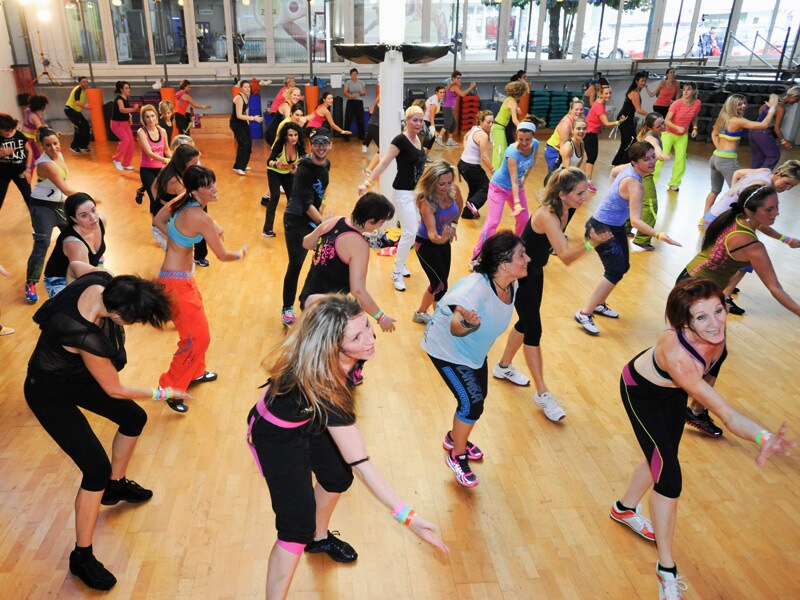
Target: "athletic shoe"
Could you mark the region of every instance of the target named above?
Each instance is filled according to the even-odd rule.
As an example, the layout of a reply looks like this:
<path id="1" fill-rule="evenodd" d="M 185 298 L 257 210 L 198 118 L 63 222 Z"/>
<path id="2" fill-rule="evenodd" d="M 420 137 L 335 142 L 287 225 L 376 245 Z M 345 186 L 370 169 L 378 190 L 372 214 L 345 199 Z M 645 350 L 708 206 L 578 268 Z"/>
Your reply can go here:
<path id="1" fill-rule="evenodd" d="M 270 230 L 268 231 L 262 231 L 262 235 L 263 237 L 272 238 L 276 237 L 276 235 L 274 231 Z"/>
<path id="2" fill-rule="evenodd" d="M 70 147 L 69 150 L 74 153 L 79 155 L 80 151 L 81 150 Z"/>
<path id="3" fill-rule="evenodd" d="M 631 230 L 627 230 L 629 231 L 626 231 L 626 237 L 630 238 L 634 238 L 636 234 Z"/>
<path id="4" fill-rule="evenodd" d="M 407 267 L 407 266 L 404 265 L 402 272 L 402 276 L 406 278 L 410 277 L 411 275 L 411 273 Z"/>
<path id="5" fill-rule="evenodd" d="M 245 167 L 245 171 L 251 171 L 252 169 L 251 167 L 247 166 Z"/>
<path id="6" fill-rule="evenodd" d="M 448 451 L 446 455 L 446 463 L 454 473 L 456 481 L 461 485 L 467 487 L 473 487 L 478 484 L 478 478 L 471 469 L 468 458 L 466 453 L 455 457 L 452 456 L 452 452 Z"/>
<path id="7" fill-rule="evenodd" d="M 294 314 L 293 307 L 289 307 L 282 310 L 281 321 L 284 326 L 290 326 L 294 324 L 298 319 Z"/>
<path id="8" fill-rule="evenodd" d="M 445 145 L 442 140 L 441 136 L 437 136 L 435 139 L 435 141 L 438 145 L 443 146 Z"/>
<path id="9" fill-rule="evenodd" d="M 30 281 L 25 284 L 25 298 L 28 303 L 36 303 L 39 299 L 37 294 L 35 282 Z"/>
<path id="10" fill-rule="evenodd" d="M 467 457 L 471 460 L 481 460 L 484 456 L 484 454 L 480 448 L 468 441 L 467 442 L 466 446 L 467 450 Z M 451 431 L 448 431 L 443 440 L 443 448 L 448 451 L 452 451 L 454 444 Z"/>
<path id="11" fill-rule="evenodd" d="M 669 185 L 668 188 L 669 192 L 670 191 L 676 192 L 679 191 L 679 186 L 675 186 Z"/>
<path id="12" fill-rule="evenodd" d="M 364 145 L 362 145 L 362 149 L 361 150 L 362 154 L 367 154 L 368 152 L 368 147 Z"/>
<path id="13" fill-rule="evenodd" d="M 10 335 L 14 333 L 15 333 L 15 329 L 5 326 L 0 326 L 0 337 Z"/>
<path id="14" fill-rule="evenodd" d="M 266 195 L 263 195 L 260 202 L 261 206 L 267 207 L 270 201 L 270 199 L 269 195 L 264 194 Z"/>
<path id="15" fill-rule="evenodd" d="M 548 391 L 540 394 L 537 391 L 534 396 L 534 401 L 536 405 L 543 409 L 545 416 L 552 421 L 556 422 L 560 421 L 566 417 L 566 415 L 557 399 Z"/>
<path id="16" fill-rule="evenodd" d="M 153 495 L 152 491 L 142 487 L 137 483 L 124 477 L 118 480 L 110 480 L 105 489 L 100 503 L 107 506 L 115 505 L 122 500 L 131 503 L 140 503 L 151 499 Z"/>
<path id="17" fill-rule="evenodd" d="M 471 201 L 466 201 L 464 207 L 464 213 L 468 212 L 472 215 L 466 218 L 478 218 L 480 215 L 478 210 Z"/>
<path id="18" fill-rule="evenodd" d="M 210 265 L 210 261 L 206 259 L 195 259 L 194 262 L 197 266 L 204 267 L 209 267 Z"/>
<path id="19" fill-rule="evenodd" d="M 218 380 L 218 374 L 214 372 L 209 371 L 205 371 L 202 375 L 192 380 L 191 383 L 199 383 L 212 382 Z"/>
<path id="20" fill-rule="evenodd" d="M 599 305 L 595 308 L 593 312 L 598 315 L 604 316 L 610 318 L 615 319 L 619 317 L 619 313 L 609 308 L 606 303 L 604 303 Z"/>
<path id="21" fill-rule="evenodd" d="M 336 537 L 334 533 L 339 535 L 339 531 L 334 532 L 328 531 L 328 536 L 324 539 L 319 541 L 315 541 L 305 546 L 305 552 L 310 553 L 325 553 L 335 561 L 343 563 L 352 563 L 357 559 L 358 555 L 352 546 L 346 542 Z"/>
<path id="22" fill-rule="evenodd" d="M 597 189 L 591 180 L 589 180 L 587 184 L 587 188 L 589 192 L 597 192 Z"/>
<path id="23" fill-rule="evenodd" d="M 400 273 L 393 272 L 391 276 L 394 286 L 396 290 L 401 292 L 406 290 L 406 286 L 404 282 L 402 274 Z"/>
<path id="24" fill-rule="evenodd" d="M 579 311 L 574 314 L 574 320 L 580 324 L 586 332 L 592 335 L 598 335 L 600 332 L 599 328 L 595 325 L 592 315 L 586 315 Z"/>
<path id="25" fill-rule="evenodd" d="M 738 294 L 740 293 L 740 289 L 738 287 L 734 287 L 732 291 L 732 294 Z"/>
<path id="26" fill-rule="evenodd" d="M 474 268 L 476 265 L 478 261 L 477 259 L 471 259 L 468 263 L 468 268 L 469 272 L 474 272 Z"/>
<path id="27" fill-rule="evenodd" d="M 123 166 L 124 170 L 129 171 L 133 171 L 134 169 L 135 168 L 131 165 L 127 165 L 129 166 Z"/>
<path id="28" fill-rule="evenodd" d="M 240 169 L 235 169 L 234 167 L 233 171 L 237 174 L 241 176 L 247 175 L 246 174 L 246 172 L 244 170 Z"/>
<path id="29" fill-rule="evenodd" d="M 135 202 L 137 205 L 141 205 L 143 200 L 143 197 L 146 191 L 144 187 L 141 187 L 137 189 L 137 190 L 135 198 Z"/>
<path id="30" fill-rule="evenodd" d="M 451 138 L 445 144 L 445 146 L 451 147 L 455 147 L 460 145 L 458 142 Z"/>
<path id="31" fill-rule="evenodd" d="M 683 592 L 687 590 L 688 586 L 681 575 L 676 576 L 669 572 L 660 570 L 657 564 L 657 574 L 659 585 L 659 600 L 684 600 Z"/>
<path id="32" fill-rule="evenodd" d="M 644 243 L 632 242 L 633 244 L 634 245 L 640 248 L 645 251 L 654 251 L 655 247 L 650 243 Z"/>
<path id="33" fill-rule="evenodd" d="M 91 152 L 90 148 L 86 147 L 84 148 L 80 148 L 80 151 L 86 153 L 87 153 Z"/>
<path id="34" fill-rule="evenodd" d="M 618 502 L 613 502 L 609 515 L 613 520 L 626 526 L 642 537 L 650 541 L 655 542 L 655 536 L 653 530 L 652 523 L 641 514 L 641 506 L 639 505 L 633 510 L 618 511 L 617 506 Z"/>
<path id="35" fill-rule="evenodd" d="M 723 430 L 716 425 L 707 410 L 702 411 L 699 415 L 695 415 L 691 408 L 687 406 L 686 410 L 685 421 L 687 424 L 697 429 L 704 434 L 710 437 L 720 437 L 724 434 Z"/>
<path id="36" fill-rule="evenodd" d="M 124 168 L 123 167 L 121 163 L 121 162 L 113 160 L 112 162 L 115 168 L 119 171 L 123 171 Z"/>
<path id="37" fill-rule="evenodd" d="M 726 296 L 725 300 L 729 313 L 735 315 L 740 316 L 745 314 L 745 310 L 736 304 L 730 296 Z"/>
<path id="38" fill-rule="evenodd" d="M 431 316 L 426 312 L 418 311 L 414 311 L 412 317 L 413 322 L 427 325 L 427 323 L 431 321 Z"/>
<path id="39" fill-rule="evenodd" d="M 519 386 L 529 386 L 530 382 L 528 378 L 521 374 L 510 364 L 503 368 L 498 362 L 492 370 L 492 375 L 496 378 L 501 379 L 505 379 Z"/>
<path id="40" fill-rule="evenodd" d="M 89 550 L 88 556 L 81 556 L 76 549 L 70 553 L 69 562 L 69 569 L 72 574 L 76 576 L 89 588 L 105 591 L 109 590 L 115 585 L 117 581 L 113 574 L 105 568 L 103 564 L 98 561 Z"/>

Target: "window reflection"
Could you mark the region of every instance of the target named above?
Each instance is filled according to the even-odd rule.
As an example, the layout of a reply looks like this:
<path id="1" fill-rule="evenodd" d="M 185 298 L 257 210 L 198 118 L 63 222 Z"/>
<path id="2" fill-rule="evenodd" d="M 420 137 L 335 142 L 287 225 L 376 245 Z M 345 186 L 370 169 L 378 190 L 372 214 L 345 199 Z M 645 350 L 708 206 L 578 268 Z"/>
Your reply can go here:
<path id="1" fill-rule="evenodd" d="M 156 62 L 160 64 L 166 59 L 167 63 L 172 64 L 179 63 L 188 65 L 188 53 L 186 44 L 185 27 L 182 0 L 150 0 L 150 17 Z"/>
<path id="2" fill-rule="evenodd" d="M 267 62 L 267 44 L 265 14 L 265 0 L 249 0 L 246 6 L 241 0 L 236 2 L 236 30 L 234 34 L 234 52 L 236 60 L 241 63 L 254 62 Z"/>
<path id="3" fill-rule="evenodd" d="M 194 0 L 195 26 L 195 35 L 199 62 L 222 62 L 228 60 L 227 36 L 223 0 Z"/>
<path id="4" fill-rule="evenodd" d="M 312 0 L 309 13 L 309 2 L 297 0 L 272 0 L 275 53 L 275 60 L 279 63 L 303 63 L 309 60 L 309 37 L 311 41 L 310 48 L 311 57 L 314 62 L 334 62 L 343 60 L 333 51 L 333 44 L 344 41 L 342 18 L 342 0 Z M 309 36 L 309 19 L 311 26 Z"/>
<path id="5" fill-rule="evenodd" d="M 151 64 L 149 41 L 147 30 L 145 5 L 143 0 L 123 0 L 121 6 L 111 5 L 111 13 L 114 32 L 115 46 L 118 64 Z"/>
<path id="6" fill-rule="evenodd" d="M 81 22 L 81 14 L 77 0 L 65 0 L 65 9 L 67 26 L 72 52 L 73 61 L 77 63 L 86 63 L 90 57 L 93 62 L 106 62 L 98 3 L 97 0 L 84 0 L 83 5 L 83 16 L 85 20 L 85 36 Z"/>

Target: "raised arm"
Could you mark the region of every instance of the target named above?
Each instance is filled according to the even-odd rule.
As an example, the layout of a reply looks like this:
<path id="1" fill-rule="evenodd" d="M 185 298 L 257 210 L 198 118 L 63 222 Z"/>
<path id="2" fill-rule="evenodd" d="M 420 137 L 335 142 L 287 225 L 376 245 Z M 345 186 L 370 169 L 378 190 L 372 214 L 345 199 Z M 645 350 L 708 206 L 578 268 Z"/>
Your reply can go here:
<path id="1" fill-rule="evenodd" d="M 778 279 L 771 261 L 763 244 L 758 243 L 746 247 L 736 252 L 737 256 L 742 252 L 751 264 L 754 270 L 776 300 L 783 306 L 798 316 L 800 316 L 800 307 L 782 287 Z M 731 240 L 732 245 L 735 240 Z"/>

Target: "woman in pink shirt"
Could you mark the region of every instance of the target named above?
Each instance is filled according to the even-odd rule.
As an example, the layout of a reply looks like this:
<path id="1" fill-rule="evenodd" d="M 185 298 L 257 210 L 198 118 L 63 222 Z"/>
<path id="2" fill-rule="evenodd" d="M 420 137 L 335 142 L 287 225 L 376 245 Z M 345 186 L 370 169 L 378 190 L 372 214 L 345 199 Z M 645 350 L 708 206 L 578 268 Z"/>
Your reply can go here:
<path id="1" fill-rule="evenodd" d="M 599 146 L 598 135 L 602 130 L 603 127 L 610 127 L 617 126 L 627 118 L 623 115 L 618 121 L 609 121 L 606 115 L 606 105 L 611 98 L 612 94 L 611 86 L 603 85 L 600 90 L 595 101 L 592 103 L 591 108 L 587 116 L 587 132 L 584 140 L 584 144 L 586 152 L 586 160 L 583 166 L 583 169 L 589 180 L 587 185 L 589 192 L 596 192 L 597 188 L 593 184 L 591 180 L 594 164 L 598 155 Z"/>
<path id="2" fill-rule="evenodd" d="M 662 134 L 661 138 L 663 149 L 663 155 L 668 156 L 674 147 L 674 164 L 669 183 L 669 191 L 678 191 L 681 181 L 686 169 L 686 162 L 689 134 L 693 140 L 697 134 L 697 118 L 701 105 L 701 101 L 697 99 L 697 86 L 692 82 L 686 82 L 683 86 L 682 98 L 672 103 L 667 114 L 666 121 L 667 131 Z M 664 161 L 658 159 L 654 173 L 654 182 L 657 183 Z M 688 133 L 691 123 L 691 134 Z"/>

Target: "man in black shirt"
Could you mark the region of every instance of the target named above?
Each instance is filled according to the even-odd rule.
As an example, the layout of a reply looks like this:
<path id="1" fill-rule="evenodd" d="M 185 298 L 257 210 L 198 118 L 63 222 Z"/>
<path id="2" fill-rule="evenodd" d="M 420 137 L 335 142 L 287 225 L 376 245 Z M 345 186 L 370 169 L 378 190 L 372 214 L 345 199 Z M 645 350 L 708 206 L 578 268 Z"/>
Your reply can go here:
<path id="1" fill-rule="evenodd" d="M 311 138 L 311 153 L 300 160 L 295 175 L 293 185 L 284 214 L 284 232 L 288 256 L 288 263 L 283 285 L 283 304 L 281 320 L 284 326 L 291 326 L 297 319 L 292 310 L 296 298 L 299 275 L 307 252 L 302 243 L 305 236 L 323 221 L 321 210 L 329 180 L 330 161 L 326 159 L 331 147 L 331 141 L 324 129 Z"/>
<path id="2" fill-rule="evenodd" d="M 28 153 L 26 144 L 27 139 L 17 128 L 18 120 L 5 113 L 0 113 L 0 209 L 2 207 L 9 185 L 12 180 L 19 190 L 26 204 L 29 204 L 31 189 L 30 184 L 25 174 Z"/>

